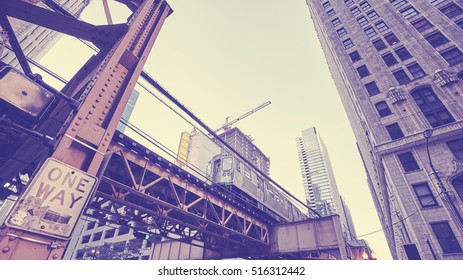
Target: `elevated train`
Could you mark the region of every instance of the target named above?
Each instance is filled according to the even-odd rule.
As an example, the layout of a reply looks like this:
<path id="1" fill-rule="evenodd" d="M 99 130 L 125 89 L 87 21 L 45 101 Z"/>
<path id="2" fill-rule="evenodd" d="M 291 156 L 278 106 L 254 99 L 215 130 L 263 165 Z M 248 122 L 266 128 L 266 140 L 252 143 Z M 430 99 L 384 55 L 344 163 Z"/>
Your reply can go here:
<path id="1" fill-rule="evenodd" d="M 237 159 L 230 154 L 224 152 L 213 157 L 207 167 L 206 173 L 210 180 L 238 196 L 247 203 L 251 207 L 255 207 L 267 215 L 277 223 L 296 221 L 307 219 L 307 215 L 305 214 L 297 207 L 276 187 L 267 179 L 256 171 L 246 163 Z"/>

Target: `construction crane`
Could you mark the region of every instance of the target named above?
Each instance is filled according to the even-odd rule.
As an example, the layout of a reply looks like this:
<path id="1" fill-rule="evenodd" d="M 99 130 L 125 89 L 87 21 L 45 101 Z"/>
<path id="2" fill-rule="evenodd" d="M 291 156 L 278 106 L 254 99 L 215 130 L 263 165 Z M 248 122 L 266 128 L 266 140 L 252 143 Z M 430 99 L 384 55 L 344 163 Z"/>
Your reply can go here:
<path id="1" fill-rule="evenodd" d="M 231 121 L 229 121 L 230 116 L 225 118 L 225 124 L 213 132 L 217 133 L 221 130 L 228 131 L 231 127 L 231 125 L 245 118 L 250 115 L 267 106 L 271 104 L 271 103 L 272 102 L 268 101 L 263 104 L 254 108 L 247 112 L 234 119 Z"/>

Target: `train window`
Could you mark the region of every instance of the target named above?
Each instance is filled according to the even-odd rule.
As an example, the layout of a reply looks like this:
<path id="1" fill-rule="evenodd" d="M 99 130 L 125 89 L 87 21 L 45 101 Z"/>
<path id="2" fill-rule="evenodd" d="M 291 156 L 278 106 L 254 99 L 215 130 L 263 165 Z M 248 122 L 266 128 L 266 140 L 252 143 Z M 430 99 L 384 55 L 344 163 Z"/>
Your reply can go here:
<path id="1" fill-rule="evenodd" d="M 244 176 L 249 179 L 251 179 L 251 169 L 249 167 L 245 166 L 244 169 Z"/>
<path id="2" fill-rule="evenodd" d="M 219 172 L 220 168 L 220 160 L 216 160 L 214 163 L 214 167 L 216 172 Z"/>
<path id="3" fill-rule="evenodd" d="M 232 169 L 233 159 L 232 157 L 224 157 L 222 160 L 222 170 L 224 171 L 228 171 Z"/>
<path id="4" fill-rule="evenodd" d="M 210 161 L 207 165 L 206 170 L 206 175 L 209 176 L 212 174 L 212 166 Z"/>
<path id="5" fill-rule="evenodd" d="M 243 172 L 241 170 L 241 163 L 239 162 L 237 162 L 237 166 L 236 169 L 238 173 L 239 173 Z"/>
<path id="6" fill-rule="evenodd" d="M 274 193 L 273 188 L 269 187 L 268 186 L 268 191 L 271 197 L 274 197 Z"/>

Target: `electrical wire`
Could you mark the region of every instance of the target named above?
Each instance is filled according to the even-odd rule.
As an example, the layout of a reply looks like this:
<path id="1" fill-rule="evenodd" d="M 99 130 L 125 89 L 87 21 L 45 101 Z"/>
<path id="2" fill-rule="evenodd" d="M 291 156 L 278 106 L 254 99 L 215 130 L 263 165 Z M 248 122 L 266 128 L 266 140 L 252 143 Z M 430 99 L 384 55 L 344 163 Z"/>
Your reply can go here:
<path id="1" fill-rule="evenodd" d="M 407 216 L 398 220 L 390 225 L 381 228 L 365 234 L 359 235 L 356 237 L 359 238 L 371 235 L 385 230 L 391 228 L 397 224 L 402 222 L 414 215 L 422 211 L 423 209 L 417 209 L 417 210 L 413 212 Z M 422 208 L 426 207 L 427 206 L 431 203 L 434 202 L 432 201 L 434 200 L 430 201 L 424 205 L 422 205 Z M 444 192 L 440 192 L 435 198 L 436 198 L 440 197 L 443 193 Z"/>

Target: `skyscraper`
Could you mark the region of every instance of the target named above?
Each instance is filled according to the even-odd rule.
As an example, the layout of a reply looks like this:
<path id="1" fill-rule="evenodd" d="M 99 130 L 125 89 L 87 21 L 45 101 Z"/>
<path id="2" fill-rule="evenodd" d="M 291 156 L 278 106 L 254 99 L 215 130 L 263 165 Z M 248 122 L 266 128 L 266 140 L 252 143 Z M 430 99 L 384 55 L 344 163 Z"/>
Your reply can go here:
<path id="1" fill-rule="evenodd" d="M 125 122 L 128 121 L 134 109 L 140 94 L 137 90 L 133 90 L 133 91 L 125 107 L 121 117 L 121 120 Z M 119 122 L 117 126 L 117 130 L 123 133 L 124 133 L 125 129 L 126 129 L 127 125 L 122 122 Z"/>
<path id="2" fill-rule="evenodd" d="M 463 157 L 463 95 L 463 0 L 357 0 L 331 1 L 306 0 L 331 72 L 354 132 L 367 174 L 370 190 L 393 257 L 397 259 L 463 259 L 463 171 L 461 161 Z"/>
<path id="3" fill-rule="evenodd" d="M 346 206 L 341 199 L 337 186 L 330 160 L 326 147 L 315 127 L 313 127 L 302 131 L 302 137 L 298 137 L 296 141 L 301 171 L 304 190 L 307 202 L 309 206 L 322 216 L 327 216 L 337 214 L 339 215 L 345 236 L 349 239 L 355 239 L 355 230 L 351 236 L 350 228 L 354 228 L 349 214 L 349 223 L 346 214 L 349 213 Z M 315 219 L 314 213 L 308 213 Z"/>
<path id="4" fill-rule="evenodd" d="M 12 27 L 26 57 L 30 58 L 36 61 L 43 57 L 50 48 L 57 42 L 61 35 L 59 32 L 13 18 L 9 18 Z M 82 12 L 89 4 L 92 0 L 54 0 L 69 12 L 77 17 L 79 17 Z M 0 59 L 1 61 L 14 67 L 19 67 L 19 63 L 14 53 L 6 48 L 0 55 Z M 37 5 L 47 9 L 46 4 L 38 3 Z M 0 31 L 2 30 L 0 26 Z"/>

